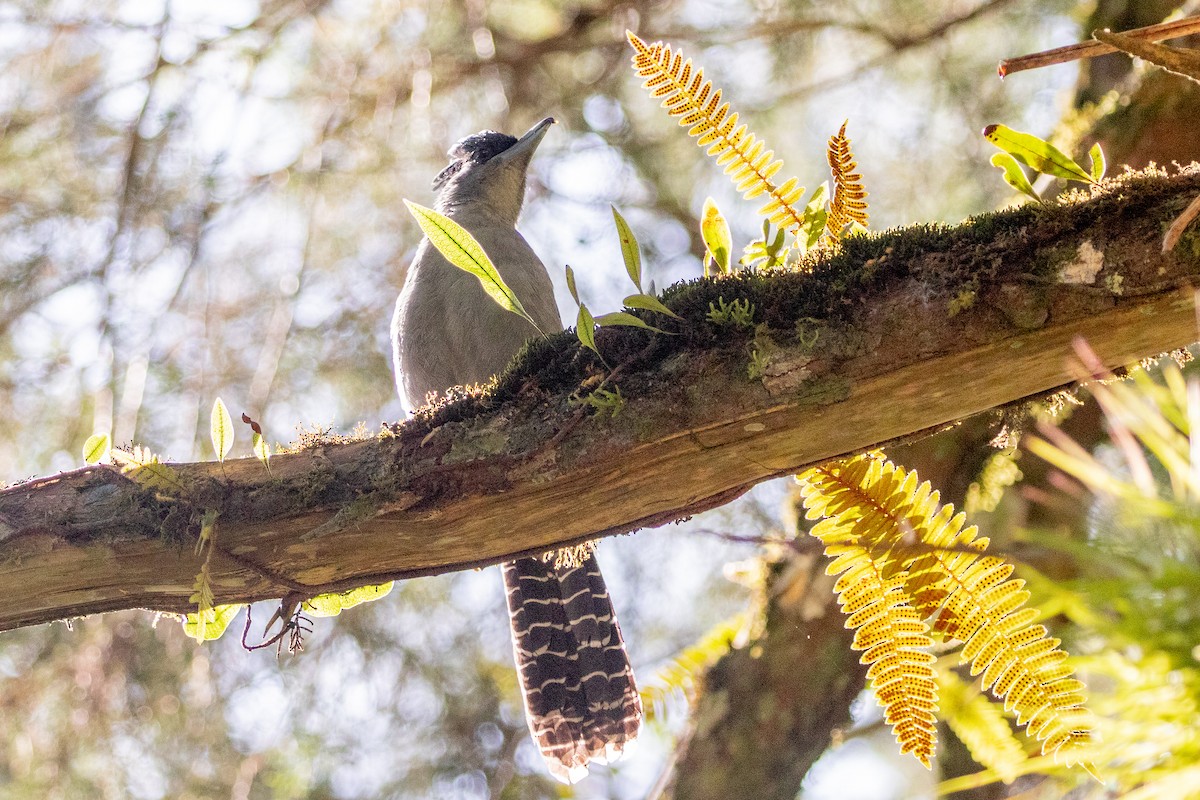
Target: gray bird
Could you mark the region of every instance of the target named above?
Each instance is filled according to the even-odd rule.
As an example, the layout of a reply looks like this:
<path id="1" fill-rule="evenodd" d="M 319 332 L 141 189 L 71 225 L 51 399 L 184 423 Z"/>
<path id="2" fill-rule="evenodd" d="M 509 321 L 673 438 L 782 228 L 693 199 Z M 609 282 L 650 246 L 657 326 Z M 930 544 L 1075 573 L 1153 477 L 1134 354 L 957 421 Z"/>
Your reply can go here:
<path id="1" fill-rule="evenodd" d="M 530 730 L 552 775 L 570 784 L 586 776 L 589 761 L 607 762 L 619 756 L 640 730 L 642 709 L 625 646 L 605 584 L 594 557 L 589 553 L 581 563 L 556 566 L 553 559 L 527 558 L 502 565 L 516 658 Z M 486 295 L 475 277 L 449 264 L 426 238 L 420 243 L 397 302 L 392 328 L 395 373 L 400 396 L 410 410 L 421 406 L 429 396 L 452 386 L 483 382 L 502 370 L 525 342 L 539 333 L 526 320 L 500 307 Z M 527 166 L 553 119 L 547 117 L 519 138 L 487 130 L 462 139 L 448 152 L 451 162 L 433 181 L 437 208 L 472 233 L 542 332 L 562 329 L 550 279 L 545 267 L 515 227 L 523 203 Z"/>

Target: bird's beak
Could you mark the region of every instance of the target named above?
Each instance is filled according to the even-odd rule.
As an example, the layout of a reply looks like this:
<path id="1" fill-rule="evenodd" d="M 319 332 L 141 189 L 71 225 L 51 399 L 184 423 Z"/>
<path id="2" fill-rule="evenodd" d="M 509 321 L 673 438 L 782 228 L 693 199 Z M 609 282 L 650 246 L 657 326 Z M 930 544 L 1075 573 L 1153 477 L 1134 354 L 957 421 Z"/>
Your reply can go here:
<path id="1" fill-rule="evenodd" d="M 518 164 L 523 168 L 527 166 L 534 152 L 551 125 L 555 123 L 555 118 L 547 117 L 535 125 L 514 144 L 494 157 L 493 160 L 504 164 Z"/>

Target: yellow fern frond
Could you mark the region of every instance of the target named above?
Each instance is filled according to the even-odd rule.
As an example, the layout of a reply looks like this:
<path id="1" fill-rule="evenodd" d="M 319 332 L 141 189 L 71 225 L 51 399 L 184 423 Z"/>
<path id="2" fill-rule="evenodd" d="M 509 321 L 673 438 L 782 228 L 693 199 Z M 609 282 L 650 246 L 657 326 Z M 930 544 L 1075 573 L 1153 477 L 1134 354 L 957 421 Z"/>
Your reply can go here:
<path id="1" fill-rule="evenodd" d="M 873 557 L 872 532 L 843 518 L 843 513 L 858 504 L 847 488 L 869 479 L 867 474 L 877 471 L 875 461 L 860 458 L 810 470 L 800 477 L 808 519 L 824 517 L 810 532 L 824 543 L 826 555 L 835 558 L 825 572 L 840 576 L 833 587 L 843 612 L 848 616 L 845 627 L 857 630 L 852 646 L 864 651 L 860 662 L 869 665 L 867 677 L 903 754 L 910 752 L 928 768 L 936 746 L 936 718 L 938 698 L 928 626 L 903 593 L 904 576 L 886 576 L 886 560 Z"/>
<path id="2" fill-rule="evenodd" d="M 933 630 L 964 642 L 961 658 L 971 664 L 971 675 L 983 674 L 982 685 L 1003 701 L 1032 736 L 1043 743 L 1042 752 L 1063 757 L 1068 764 L 1078 763 L 1091 734 L 1089 716 L 1083 706 L 1083 685 L 1073 678 L 1058 639 L 1048 637 L 1045 627 L 1034 623 L 1039 611 L 1023 607 L 1030 595 L 1021 580 L 1010 580 L 1014 567 L 998 557 L 982 555 L 988 542 L 950 505 L 940 505 L 938 493 L 915 476 L 874 453 L 813 468 L 799 476 L 808 519 L 825 518 L 810 531 L 826 544 L 826 554 L 834 559 L 828 570 L 840 572 L 867 561 L 886 580 L 893 583 L 917 620 L 933 619 Z M 927 688 L 914 685 L 913 690 L 923 698 Z M 874 591 L 866 577 L 864 591 Z"/>
<path id="3" fill-rule="evenodd" d="M 857 167 L 853 155 L 849 138 L 845 134 L 848 122 L 844 122 L 837 134 L 829 139 L 827 152 L 828 162 L 833 176 L 834 190 L 827 219 L 826 230 L 829 237 L 834 240 L 839 239 L 846 225 L 856 222 L 865 228 L 868 224 L 867 193 L 863 185 L 861 174 L 854 171 Z"/>
<path id="4" fill-rule="evenodd" d="M 730 111 L 730 104 L 722 101 L 722 92 L 704 78 L 703 71 L 684 58 L 682 53 L 661 42 L 648 44 L 628 30 L 627 37 L 635 52 L 632 60 L 635 71 L 646 80 L 643 85 L 653 98 L 662 98 L 662 106 L 670 116 L 678 117 L 680 126 L 688 128 L 688 132 L 726 172 L 746 199 L 753 199 L 767 195 L 770 199 L 757 211 L 773 224 L 790 231 L 798 230 L 804 222 L 803 205 L 797 206 L 805 190 L 794 177 L 778 186 L 771 179 L 783 168 L 783 162 L 743 123 L 739 125 L 739 114 Z"/>
<path id="5" fill-rule="evenodd" d="M 646 711 L 647 718 L 652 720 L 664 718 L 671 702 L 681 696 L 689 702 L 694 698 L 700 677 L 723 656 L 735 647 L 750 627 L 751 622 L 748 613 L 744 612 L 722 622 L 702 635 L 698 641 L 679 652 L 655 673 L 650 682 L 644 684 L 640 692 L 643 707 Z"/>

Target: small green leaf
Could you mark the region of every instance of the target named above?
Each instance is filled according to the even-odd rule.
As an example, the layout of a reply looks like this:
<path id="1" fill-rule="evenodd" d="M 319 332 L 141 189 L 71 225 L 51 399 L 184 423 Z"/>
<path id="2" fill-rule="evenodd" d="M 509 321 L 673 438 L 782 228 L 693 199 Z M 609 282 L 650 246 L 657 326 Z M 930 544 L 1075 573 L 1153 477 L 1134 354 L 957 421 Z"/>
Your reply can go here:
<path id="1" fill-rule="evenodd" d="M 262 435 L 256 432 L 252 432 L 252 440 L 251 442 L 253 455 L 270 471 L 269 461 L 271 456 L 270 447 Z"/>
<path id="2" fill-rule="evenodd" d="M 316 617 L 330 617 L 337 616 L 342 611 L 353 607 L 361 603 L 374 601 L 386 596 L 393 588 L 395 582 L 388 582 L 383 584 L 363 586 L 346 592 L 324 594 L 311 598 L 303 603 L 304 610 Z"/>
<path id="3" fill-rule="evenodd" d="M 218 397 L 214 402 L 210 416 L 210 436 L 218 461 L 223 462 L 230 451 L 234 440 L 233 422 L 231 416 L 222 400 Z"/>
<path id="4" fill-rule="evenodd" d="M 1106 161 L 1099 142 L 1093 144 L 1089 151 L 1089 155 L 1091 162 L 1091 169 L 1090 174 L 1094 181 L 1098 181 L 1102 180 L 1106 173 Z"/>
<path id="5" fill-rule="evenodd" d="M 826 180 L 813 191 L 803 213 L 804 222 L 798 234 L 798 239 L 803 243 L 805 251 L 816 245 L 825 229 L 828 217 L 829 184 Z"/>
<path id="6" fill-rule="evenodd" d="M 109 434 L 94 434 L 85 441 L 83 448 L 83 457 L 86 464 L 96 464 L 107 458 L 111 447 L 111 440 Z"/>
<path id="7" fill-rule="evenodd" d="M 646 323 L 639 318 L 626 312 L 610 312 L 595 318 L 595 323 L 601 327 L 621 326 L 636 327 L 660 333 L 664 332 Z"/>
<path id="8" fill-rule="evenodd" d="M 1040 198 L 1032 186 L 1017 160 L 1007 152 L 994 153 L 990 160 L 992 165 L 1002 170 L 1004 181 L 1011 187 L 1041 202 Z"/>
<path id="9" fill-rule="evenodd" d="M 566 265 L 565 268 L 566 279 L 569 291 L 573 299 L 578 306 L 580 302 L 576 285 L 574 272 L 570 265 Z"/>
<path id="10" fill-rule="evenodd" d="M 1048 142 L 1031 134 L 1023 133 L 999 124 L 992 124 L 983 129 L 983 134 L 991 143 L 1037 171 L 1054 176 L 1086 183 L 1094 183 L 1093 178 L 1075 161 Z"/>
<path id="11" fill-rule="evenodd" d="M 429 242 L 454 266 L 476 277 L 487 294 L 501 307 L 524 318 L 541 333 L 540 329 L 502 278 L 490 259 L 470 232 L 454 221 L 438 212 L 405 199 L 404 203 L 417 221 Z"/>
<path id="12" fill-rule="evenodd" d="M 673 312 L 662 303 L 658 298 L 653 295 L 644 293 L 640 294 L 629 295 L 624 299 L 623 304 L 628 307 L 647 310 L 667 315 L 675 319 L 682 319 L 678 315 Z"/>
<path id="13" fill-rule="evenodd" d="M 703 206 L 701 224 L 701 231 L 707 250 L 704 267 L 706 278 L 708 274 L 708 263 L 710 258 L 716 263 L 718 274 L 726 274 L 730 272 L 730 256 L 732 249 L 732 240 L 729 226 L 727 221 L 720 211 L 712 197 L 707 197 Z"/>
<path id="14" fill-rule="evenodd" d="M 585 304 L 580 304 L 577 315 L 576 328 L 576 334 L 578 339 L 582 345 L 599 355 L 594 336 L 595 321 Z"/>
<path id="15" fill-rule="evenodd" d="M 231 604 L 212 607 L 202 612 L 188 613 L 183 620 L 185 634 L 199 642 L 216 640 L 222 636 L 239 611 L 243 608 L 244 604 Z"/>
<path id="16" fill-rule="evenodd" d="M 621 250 L 625 266 L 630 278 L 640 293 L 641 290 L 641 261 L 639 245 L 632 231 L 624 219 L 613 205 L 612 211 L 620 240 Z"/>

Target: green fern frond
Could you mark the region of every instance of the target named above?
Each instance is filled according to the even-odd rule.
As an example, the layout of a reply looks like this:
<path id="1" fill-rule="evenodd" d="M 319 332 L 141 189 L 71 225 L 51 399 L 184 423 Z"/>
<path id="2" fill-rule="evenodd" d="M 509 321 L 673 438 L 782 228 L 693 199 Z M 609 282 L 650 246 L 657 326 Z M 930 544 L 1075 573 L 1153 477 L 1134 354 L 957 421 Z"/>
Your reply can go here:
<path id="1" fill-rule="evenodd" d="M 949 726 L 968 749 L 976 762 L 994 771 L 1007 784 L 1019 776 L 1019 767 L 1026 759 L 1026 754 L 1020 742 L 1014 735 L 1001 709 L 974 686 L 969 685 L 950 670 L 939 670 L 937 676 L 944 718 Z"/>
<path id="2" fill-rule="evenodd" d="M 178 496 L 186 492 L 179 475 L 174 468 L 162 463 L 158 456 L 145 447 L 136 446 L 130 451 L 114 448 L 111 452 L 111 459 L 120 466 L 123 473 L 142 487 L 166 496 Z"/>
<path id="3" fill-rule="evenodd" d="M 722 92 L 704 77 L 702 69 L 697 68 L 678 51 L 661 42 L 648 44 L 627 30 L 627 37 L 636 52 L 632 58 L 635 71 L 647 80 L 643 84 L 653 98 L 662 98 L 662 105 L 670 116 L 679 117 L 680 126 L 689 128 L 688 132 L 730 177 L 747 200 L 767 194 L 771 199 L 757 211 L 775 225 L 789 231 L 798 231 L 804 222 L 803 206 L 798 206 L 805 191 L 795 176 L 778 185 L 771 180 L 783 168 L 783 162 L 743 123 L 739 124 L 739 114 L 730 110 L 730 104 L 722 101 Z"/>
<path id="4" fill-rule="evenodd" d="M 1022 580 L 1010 580 L 1014 567 L 1000 558 L 981 555 L 988 542 L 950 505 L 940 505 L 938 493 L 907 471 L 874 453 L 810 469 L 798 477 L 809 520 L 824 517 L 811 531 L 826 544 L 826 554 L 834 559 L 827 571 L 842 575 L 834 591 L 853 589 L 849 576 L 858 575 L 866 592 L 876 592 L 874 572 L 896 588 L 902 603 L 917 621 L 932 619 L 934 631 L 964 642 L 961 657 L 975 675 L 983 674 L 982 682 L 1042 744 L 1042 751 L 1064 758 L 1067 764 L 1079 763 L 1091 735 L 1090 717 L 1084 708 L 1083 685 L 1075 679 L 1056 638 L 1048 637 L 1046 627 L 1034 623 L 1040 612 L 1023 606 L 1030 595 Z M 910 689 L 919 700 L 929 695 L 925 682 L 900 683 L 898 691 Z M 867 621 L 848 608 L 848 626 L 856 627 Z"/>
<path id="5" fill-rule="evenodd" d="M 642 702 L 647 718 L 651 720 L 664 718 L 671 703 L 680 697 L 690 701 L 694 696 L 701 676 L 720 658 L 730 651 L 749 628 L 749 616 L 746 611 L 718 624 L 701 636 L 699 640 L 681 651 L 656 672 L 649 682 L 644 684 L 640 692 Z"/>
<path id="6" fill-rule="evenodd" d="M 840 239 L 845 227 L 856 222 L 864 228 L 868 225 L 868 205 L 866 201 L 867 193 L 863 184 L 861 174 L 855 172 L 857 165 L 853 155 L 849 138 L 845 134 L 848 121 L 843 123 L 838 133 L 828 140 L 827 156 L 834 183 L 834 191 L 829 210 L 826 225 L 827 235 L 834 240 Z"/>

